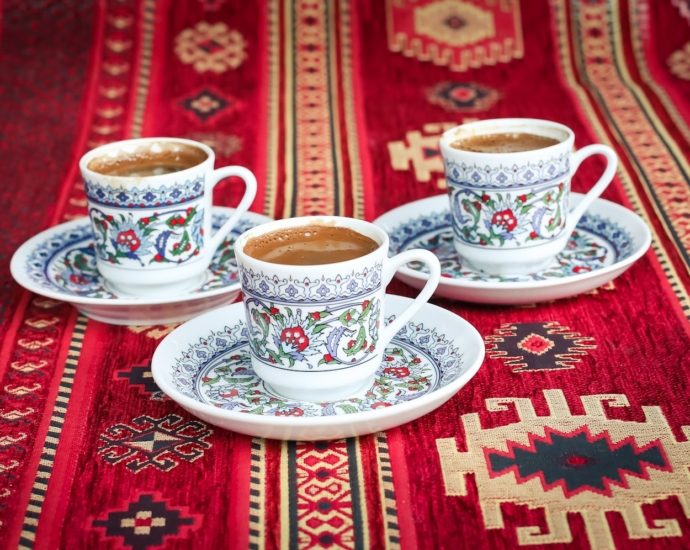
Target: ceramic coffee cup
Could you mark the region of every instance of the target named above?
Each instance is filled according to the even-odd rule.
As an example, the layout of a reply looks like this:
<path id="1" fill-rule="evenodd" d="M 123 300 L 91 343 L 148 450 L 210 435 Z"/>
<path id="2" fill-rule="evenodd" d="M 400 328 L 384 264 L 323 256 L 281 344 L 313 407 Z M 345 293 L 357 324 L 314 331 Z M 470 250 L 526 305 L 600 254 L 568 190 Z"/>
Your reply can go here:
<path id="1" fill-rule="evenodd" d="M 389 238 L 383 230 L 367 222 L 350 218 L 328 216 L 295 218 L 272 222 L 250 230 L 243 234 L 235 244 L 246 315 L 253 369 L 275 393 L 294 399 L 322 402 L 345 398 L 370 385 L 383 357 L 384 350 L 393 337 L 431 297 L 439 282 L 440 268 L 438 259 L 429 251 L 413 250 L 388 258 Z M 371 253 L 351 260 L 321 265 L 284 265 L 271 263 L 248 256 L 244 251 L 247 242 L 255 237 L 283 229 L 309 225 L 317 223 L 346 227 L 375 241 L 380 246 Z M 426 263 L 430 271 L 427 283 L 412 304 L 390 324 L 386 323 L 383 308 L 386 287 L 399 267 L 411 261 Z"/>
<path id="2" fill-rule="evenodd" d="M 562 124 L 543 120 L 518 118 L 486 120 L 460 125 L 445 132 L 440 140 L 450 201 L 455 248 L 462 261 L 489 274 L 506 276 L 530 273 L 546 268 L 556 255 L 564 249 L 578 221 L 593 201 L 598 198 L 614 177 L 618 158 L 611 147 L 599 144 L 587 146 L 573 153 L 574 132 Z M 501 153 L 472 152 L 450 147 L 457 140 L 481 134 L 527 133 L 555 139 L 558 143 L 544 148 L 521 152 Z M 607 166 L 602 176 L 576 207 L 570 208 L 569 201 L 571 178 L 583 160 L 598 153 L 606 158 Z"/>
<path id="3" fill-rule="evenodd" d="M 215 251 L 251 204 L 256 194 L 257 184 L 254 175 L 244 167 L 232 166 L 214 170 L 215 153 L 206 145 L 195 141 L 173 138 L 147 138 L 122 141 L 98 147 L 82 157 L 80 164 L 94 236 L 96 264 L 110 290 L 120 296 L 161 296 L 182 293 L 200 284 Z M 161 151 L 173 155 L 182 151 L 191 158 L 190 166 L 177 172 L 145 176 L 115 176 L 95 171 L 100 167 L 134 158 L 144 158 L 148 155 L 161 155 Z M 243 180 L 246 187 L 244 195 L 234 213 L 212 237 L 211 230 L 212 189 L 220 180 L 230 176 L 237 176 Z"/>

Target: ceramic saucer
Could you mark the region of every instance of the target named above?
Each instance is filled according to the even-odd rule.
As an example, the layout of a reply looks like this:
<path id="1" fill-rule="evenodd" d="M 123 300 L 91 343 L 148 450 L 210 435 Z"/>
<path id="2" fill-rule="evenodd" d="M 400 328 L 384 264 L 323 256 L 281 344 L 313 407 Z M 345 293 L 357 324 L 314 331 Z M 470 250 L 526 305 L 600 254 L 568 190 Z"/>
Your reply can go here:
<path id="1" fill-rule="evenodd" d="M 92 229 L 88 217 L 71 221 L 46 230 L 30 239 L 17 250 L 11 261 L 11 272 L 17 282 L 32 292 L 54 299 L 69 302 L 88 317 L 111 324 L 128 325 L 153 325 L 184 321 L 211 309 L 231 303 L 237 298 L 240 288 L 232 245 L 237 237 L 249 228 L 271 220 L 267 217 L 247 211 L 232 231 L 229 237 L 216 252 L 203 280 L 198 287 L 180 296 L 171 296 L 155 299 L 119 297 L 107 291 L 102 277 L 97 270 L 93 247 Z M 214 206 L 212 225 L 216 231 L 231 214 L 234 209 Z"/>
<path id="2" fill-rule="evenodd" d="M 535 273 L 512 277 L 492 276 L 463 267 L 459 262 L 453 246 L 453 236 L 447 195 L 443 195 L 413 202 L 390 211 L 372 222 L 385 230 L 390 236 L 390 256 L 412 248 L 424 248 L 433 252 L 441 260 L 442 276 L 436 295 L 477 303 L 514 305 L 559 299 L 591 290 L 608 282 L 621 274 L 646 252 L 651 242 L 650 230 L 641 218 L 628 209 L 604 199 L 596 200 L 579 222 L 565 250 L 557 256 L 549 268 Z M 416 288 L 422 288 L 427 279 L 425 267 L 420 264 L 411 263 L 399 270 L 396 277 Z M 571 203 L 577 205 L 584 195 L 572 192 Z"/>
<path id="3" fill-rule="evenodd" d="M 428 304 L 397 335 L 388 346 L 372 387 L 342 401 L 319 403 L 292 400 L 271 392 L 253 372 L 246 335 L 243 304 L 237 303 L 202 315 L 177 328 L 160 343 L 152 359 L 152 374 L 160 389 L 189 412 L 209 423 L 244 434 L 265 438 L 307 440 L 336 439 L 362 435 L 390 428 L 413 420 L 439 407 L 454 395 L 475 375 L 485 357 L 483 340 L 475 328 L 462 318 L 444 309 Z M 394 316 L 412 303 L 411 299 L 387 294 L 385 301 L 386 316 Z"/>

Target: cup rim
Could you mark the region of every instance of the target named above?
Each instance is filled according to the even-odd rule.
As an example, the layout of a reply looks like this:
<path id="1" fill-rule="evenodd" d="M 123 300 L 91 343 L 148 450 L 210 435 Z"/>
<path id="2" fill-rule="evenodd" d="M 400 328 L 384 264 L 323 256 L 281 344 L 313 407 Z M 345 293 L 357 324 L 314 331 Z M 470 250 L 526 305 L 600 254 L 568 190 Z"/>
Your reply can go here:
<path id="1" fill-rule="evenodd" d="M 553 121 L 543 119 L 527 118 L 494 118 L 476 121 L 458 125 L 445 131 L 440 138 L 440 145 L 442 149 L 460 154 L 476 156 L 486 159 L 506 156 L 512 159 L 522 156 L 532 155 L 536 152 L 540 153 L 554 151 L 558 148 L 565 146 L 570 150 L 574 143 L 574 132 L 566 125 Z M 462 129 L 498 125 L 502 124 L 506 125 L 506 130 L 516 126 L 544 126 L 560 130 L 566 133 L 566 138 L 556 144 L 547 147 L 525 151 L 498 153 L 494 153 L 467 151 L 456 149 L 451 147 L 451 135 L 456 140 L 458 131 Z M 496 132 L 486 132 L 489 133 L 498 133 Z"/>
<path id="2" fill-rule="evenodd" d="M 210 161 L 212 167 L 215 162 L 215 155 L 211 147 L 203 143 L 196 141 L 182 138 L 168 137 L 149 137 L 145 138 L 139 138 L 122 140 L 102 145 L 89 151 L 82 156 L 79 162 L 79 168 L 82 173 L 114 181 L 122 184 L 147 182 L 162 182 L 172 174 L 163 174 L 147 176 L 118 176 L 100 173 L 88 168 L 88 164 L 97 157 L 104 154 L 111 149 L 123 146 L 123 144 L 144 144 L 158 142 L 171 142 L 180 143 L 200 149 L 206 153 L 207 158 L 197 164 L 174 173 L 175 176 L 183 175 L 202 166 Z"/>
<path id="3" fill-rule="evenodd" d="M 313 273 L 315 269 L 324 268 L 341 267 L 345 269 L 354 268 L 362 262 L 371 260 L 383 252 L 385 259 L 389 245 L 389 238 L 387 233 L 370 222 L 345 216 L 325 215 L 314 215 L 289 218 L 274 221 L 251 228 L 242 234 L 235 242 L 233 247 L 238 260 L 242 257 L 240 264 L 247 259 L 265 271 L 279 269 L 288 269 L 292 271 Z M 312 224 L 317 220 L 326 222 L 335 221 L 341 227 L 347 227 L 377 241 L 379 245 L 375 250 L 365 255 L 348 260 L 323 264 L 297 265 L 276 263 L 258 259 L 248 255 L 244 251 L 245 244 L 251 238 L 280 229 Z M 359 229 L 366 228 L 366 232 Z M 371 235 L 376 234 L 376 238 Z"/>

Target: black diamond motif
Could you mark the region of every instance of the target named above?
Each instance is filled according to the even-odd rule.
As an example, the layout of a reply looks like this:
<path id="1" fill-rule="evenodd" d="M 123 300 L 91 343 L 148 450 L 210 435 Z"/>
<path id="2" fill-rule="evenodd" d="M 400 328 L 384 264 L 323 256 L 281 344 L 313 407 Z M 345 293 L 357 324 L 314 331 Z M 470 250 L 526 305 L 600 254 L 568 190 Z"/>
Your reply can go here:
<path id="1" fill-rule="evenodd" d="M 195 114 L 201 121 L 205 122 L 219 113 L 229 107 L 233 107 L 236 103 L 231 99 L 225 98 L 214 92 L 208 89 L 204 89 L 197 94 L 182 101 L 182 105 L 186 110 Z"/>
<path id="2" fill-rule="evenodd" d="M 129 371 L 122 371 L 117 374 L 117 378 L 128 379 L 130 384 L 134 386 L 140 386 L 140 391 L 151 395 L 151 399 L 163 399 L 164 395 L 155 382 L 151 373 L 150 366 L 133 366 Z"/>
<path id="3" fill-rule="evenodd" d="M 136 473 L 147 467 L 151 466 L 163 471 L 168 471 L 177 466 L 180 460 L 192 462 L 203 456 L 205 450 L 212 446 L 204 440 L 213 433 L 203 422 L 197 421 L 183 422 L 181 417 L 171 414 L 159 419 L 147 416 L 142 416 L 132 420 L 132 425 L 118 424 L 110 427 L 101 437 L 104 445 L 98 450 L 103 459 L 112 464 L 117 464 L 124 461 L 127 468 Z"/>
<path id="4" fill-rule="evenodd" d="M 180 527 L 194 524 L 194 517 L 183 517 L 181 511 L 176 509 L 169 509 L 166 502 L 155 501 L 153 494 L 142 494 L 137 502 L 130 503 L 126 511 L 115 511 L 108 514 L 107 519 L 94 520 L 92 524 L 95 527 L 105 528 L 105 537 L 122 537 L 125 546 L 129 546 L 135 550 L 145 550 L 149 547 L 162 545 L 165 537 L 181 536 Z"/>
<path id="5" fill-rule="evenodd" d="M 489 451 L 487 455 L 490 468 L 494 475 L 501 475 L 513 469 L 518 482 L 523 482 L 536 476 L 541 478 L 545 490 L 549 490 L 556 486 L 562 486 L 567 498 L 586 490 L 609 495 L 609 484 L 627 486 L 624 475 L 631 474 L 644 478 L 648 477 L 645 467 L 650 466 L 665 470 L 668 466 L 659 440 L 640 450 L 632 438 L 616 446 L 612 444 L 606 431 L 595 438 L 590 436 L 588 428 L 584 427 L 572 433 L 564 434 L 546 428 L 546 438 L 531 437 L 531 448 L 525 448 L 509 441 L 509 453 L 505 454 L 495 451 Z"/>
<path id="6" fill-rule="evenodd" d="M 596 348 L 591 337 L 584 337 L 580 333 L 571 331 L 568 327 L 560 326 L 558 322 L 536 322 L 534 323 L 525 323 L 505 324 L 494 330 L 494 334 L 485 338 L 486 347 L 489 357 L 493 359 L 499 358 L 504 360 L 506 365 L 514 367 L 513 372 L 541 370 L 553 370 L 573 368 L 581 361 L 581 356 L 587 355 L 589 349 Z"/>

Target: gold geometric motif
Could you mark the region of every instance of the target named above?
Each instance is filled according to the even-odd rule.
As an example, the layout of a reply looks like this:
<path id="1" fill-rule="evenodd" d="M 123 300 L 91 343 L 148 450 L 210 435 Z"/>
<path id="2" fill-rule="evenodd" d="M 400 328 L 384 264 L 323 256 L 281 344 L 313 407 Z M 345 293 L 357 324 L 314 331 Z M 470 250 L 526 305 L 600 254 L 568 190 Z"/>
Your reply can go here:
<path id="1" fill-rule="evenodd" d="M 444 0 L 423 7 L 417 8 L 414 13 L 415 30 L 419 33 L 439 40 L 451 46 L 461 46 L 479 41 L 484 39 L 493 37 L 495 33 L 493 13 L 483 10 L 472 4 L 455 0 Z M 451 24 L 440 25 L 439 21 L 445 21 Z"/>
<path id="2" fill-rule="evenodd" d="M 439 123 L 428 123 L 423 126 L 423 133 L 416 130 L 407 132 L 404 141 L 394 141 L 387 143 L 393 170 L 409 170 L 411 166 L 414 171 L 416 180 L 420 182 L 429 182 L 432 178 L 432 173 L 444 174 L 444 170 L 442 158 L 439 148 L 439 141 L 442 133 L 459 124 L 455 122 L 443 122 Z M 437 188 L 444 189 L 448 186 L 444 177 L 435 177 Z M 464 118 L 462 123 L 478 120 L 475 118 Z"/>
<path id="3" fill-rule="evenodd" d="M 686 517 L 690 518 L 690 441 L 677 441 L 660 408 L 656 406 L 642 406 L 645 422 L 626 421 L 607 418 L 604 402 L 610 407 L 628 407 L 626 395 L 614 394 L 581 396 L 585 415 L 573 415 L 561 389 L 543 390 L 550 412 L 549 416 L 537 416 L 530 398 L 491 398 L 486 400 L 487 411 L 494 412 L 509 410 L 508 404 L 514 403 L 520 422 L 483 430 L 477 412 L 462 416 L 468 452 L 458 452 L 455 438 L 438 439 L 437 443 L 447 495 L 467 496 L 466 474 L 474 474 L 485 527 L 489 529 L 505 528 L 500 505 L 507 502 L 544 509 L 548 532 L 543 534 L 538 526 L 516 527 L 519 544 L 570 543 L 572 539 L 567 513 L 581 513 L 591 546 L 595 550 L 614 549 L 615 545 L 606 516 L 607 512 L 615 511 L 622 514 L 630 539 L 683 536 L 678 521 L 672 518 L 646 519 L 642 505 L 674 496 L 678 498 Z M 556 479 L 553 472 L 566 472 L 560 477 L 581 476 L 570 480 Z M 682 426 L 685 438 L 690 440 L 690 426 Z M 556 442 L 570 451 L 560 456 Z M 589 460 L 588 451 L 598 459 Z M 524 475 L 531 467 L 532 475 Z"/>
<path id="4" fill-rule="evenodd" d="M 12 362 L 11 365 L 12 368 L 26 374 L 42 368 L 48 364 L 46 360 L 40 360 L 36 363 L 28 362 Z"/>
<path id="5" fill-rule="evenodd" d="M 54 307 L 63 303 L 63 302 L 58 301 L 47 298 L 38 297 L 33 300 L 33 304 L 44 309 L 49 309 Z"/>
<path id="6" fill-rule="evenodd" d="M 667 61 L 671 73 L 684 80 L 690 80 L 690 42 L 687 42 L 683 47 L 683 48 L 676 51 L 670 55 Z"/>
<path id="7" fill-rule="evenodd" d="M 26 319 L 24 323 L 31 327 L 37 329 L 42 329 L 54 325 L 60 321 L 60 317 L 53 317 L 50 319 L 41 319 L 43 318 L 35 319 Z"/>
<path id="8" fill-rule="evenodd" d="M 175 52 L 183 64 L 192 64 L 197 73 L 203 73 L 209 71 L 219 74 L 225 72 L 229 68 L 235 69 L 240 66 L 247 56 L 245 51 L 246 43 L 241 34 L 235 30 L 229 30 L 226 24 L 222 22 L 212 25 L 202 20 L 192 29 L 186 29 L 179 33 L 176 39 Z"/>
<path id="9" fill-rule="evenodd" d="M 152 339 L 158 339 L 171 333 L 174 329 L 178 327 L 181 323 L 173 323 L 169 324 L 153 326 L 128 326 L 127 328 L 132 332 L 136 333 L 140 333 L 145 332 L 145 336 Z"/>

